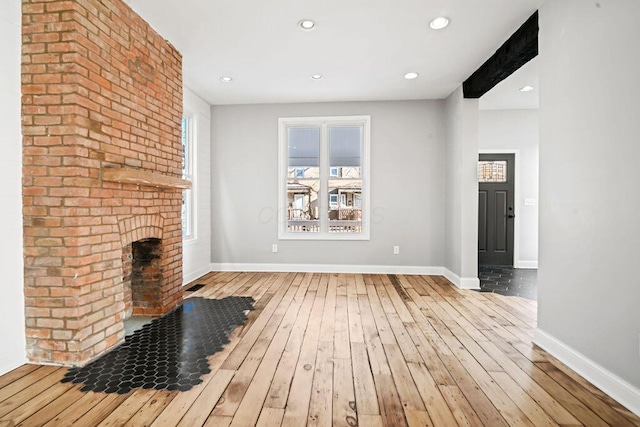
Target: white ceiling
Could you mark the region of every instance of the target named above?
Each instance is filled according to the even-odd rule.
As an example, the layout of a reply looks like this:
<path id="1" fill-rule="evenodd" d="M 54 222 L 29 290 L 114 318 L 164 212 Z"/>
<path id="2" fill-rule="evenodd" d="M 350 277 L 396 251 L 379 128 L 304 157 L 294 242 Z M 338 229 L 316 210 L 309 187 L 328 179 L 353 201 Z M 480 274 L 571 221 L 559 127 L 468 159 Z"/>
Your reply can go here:
<path id="1" fill-rule="evenodd" d="M 183 54 L 184 84 L 213 105 L 232 104 L 335 101 L 437 99 L 446 97 L 482 64 L 537 8 L 544 0 L 325 0 L 313 2 L 302 0 L 125 0 L 136 11 Z M 428 22 L 440 15 L 448 16 L 452 23 L 444 30 L 432 31 Z M 303 18 L 313 19 L 317 24 L 313 30 L 304 32 L 296 25 Z M 406 80 L 402 77 L 411 70 L 421 74 L 416 80 Z M 235 80 L 230 83 L 220 82 L 221 76 L 230 76 Z M 311 80 L 311 74 L 323 74 L 323 80 Z"/>
<path id="2" fill-rule="evenodd" d="M 538 79 L 538 59 L 537 56 L 517 70 L 506 79 L 501 82 L 480 98 L 478 107 L 482 110 L 505 109 L 537 109 L 539 104 Z M 521 92 L 520 88 L 531 85 L 534 89 L 528 92 Z"/>

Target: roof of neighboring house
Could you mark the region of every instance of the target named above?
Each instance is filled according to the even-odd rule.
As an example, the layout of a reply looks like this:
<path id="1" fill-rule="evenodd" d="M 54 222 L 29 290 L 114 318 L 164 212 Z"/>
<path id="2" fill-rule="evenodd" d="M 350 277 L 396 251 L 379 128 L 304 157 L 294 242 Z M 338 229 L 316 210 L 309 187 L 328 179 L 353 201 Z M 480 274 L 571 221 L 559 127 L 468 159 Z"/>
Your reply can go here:
<path id="1" fill-rule="evenodd" d="M 360 192 L 362 191 L 362 187 L 361 183 L 355 184 L 357 183 L 346 183 L 346 184 L 339 186 L 334 186 L 330 187 L 330 192 L 333 192 L 337 190 L 344 192 Z"/>
<path id="2" fill-rule="evenodd" d="M 307 193 L 311 192 L 312 188 L 309 186 L 303 184 L 297 183 L 287 183 L 287 192 L 298 193 L 304 192 Z"/>

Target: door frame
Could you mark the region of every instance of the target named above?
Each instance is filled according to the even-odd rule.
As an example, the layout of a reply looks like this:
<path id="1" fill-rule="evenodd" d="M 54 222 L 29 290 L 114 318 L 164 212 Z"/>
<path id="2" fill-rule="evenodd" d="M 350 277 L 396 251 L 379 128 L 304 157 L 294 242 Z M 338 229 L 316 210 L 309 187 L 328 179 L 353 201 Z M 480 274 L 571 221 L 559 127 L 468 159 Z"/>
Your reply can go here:
<path id="1" fill-rule="evenodd" d="M 514 211 L 515 215 L 514 222 L 514 236 L 513 267 L 516 268 L 522 268 L 520 265 L 520 212 L 521 202 L 519 198 L 520 192 L 520 165 L 519 163 L 520 149 L 479 149 L 478 154 L 514 154 Z M 478 227 L 478 223 L 476 220 L 476 228 Z"/>

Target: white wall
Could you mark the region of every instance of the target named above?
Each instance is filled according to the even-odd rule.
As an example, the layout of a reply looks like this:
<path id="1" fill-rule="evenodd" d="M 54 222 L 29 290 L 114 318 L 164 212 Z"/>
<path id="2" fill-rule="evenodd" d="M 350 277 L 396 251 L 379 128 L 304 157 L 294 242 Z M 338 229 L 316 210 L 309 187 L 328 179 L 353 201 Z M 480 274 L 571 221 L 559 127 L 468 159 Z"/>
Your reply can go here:
<path id="1" fill-rule="evenodd" d="M 0 306 L 1 343 L 0 348 L 0 374 L 12 369 L 26 361 L 25 346 L 23 279 L 21 169 L 22 146 L 20 120 L 21 112 L 20 75 L 21 18 L 20 1 L 2 0 L 0 4 L 0 55 L 3 59 L 0 63 L 0 126 L 0 183 L 0 199 L 3 205 L 1 214 L 3 229 L 0 244 L 2 280 Z"/>
<path id="2" fill-rule="evenodd" d="M 640 50 L 637 45 L 640 38 L 640 3 L 636 0 L 601 0 L 594 2 L 579 0 L 548 0 L 540 10 L 540 252 L 538 281 L 539 315 L 538 343 L 562 359 L 622 403 L 640 414 L 640 277 L 637 269 L 640 259 L 640 106 Z"/>
<path id="3" fill-rule="evenodd" d="M 488 150 L 510 152 L 517 150 L 518 162 L 518 167 L 516 179 L 516 192 L 518 199 L 515 206 L 516 222 L 516 227 L 515 231 L 518 249 L 514 261 L 516 267 L 531 268 L 536 268 L 538 264 L 538 157 L 539 134 L 538 109 L 519 109 L 517 110 L 481 110 L 479 122 L 479 148 L 480 152 Z M 535 205 L 525 205 L 525 199 L 533 200 Z"/>
<path id="4" fill-rule="evenodd" d="M 187 284 L 210 271 L 211 247 L 211 109 L 209 104 L 186 87 L 183 89 L 184 111 L 190 115 L 194 121 L 195 166 L 194 179 L 196 214 L 195 223 L 195 238 L 183 241 L 183 284 Z"/>
<path id="5" fill-rule="evenodd" d="M 479 288 L 477 253 L 478 203 L 477 167 L 478 151 L 478 99 L 464 99 L 461 86 L 445 100 L 446 133 L 446 173 L 445 230 L 444 266 L 447 270 L 446 275 L 453 283 L 462 288 Z"/>
<path id="6" fill-rule="evenodd" d="M 212 260 L 218 269 L 228 264 L 289 265 L 325 264 L 329 265 L 430 267 L 443 265 L 444 223 L 444 126 L 442 101 L 409 101 L 401 102 L 324 103 L 229 106 L 212 107 Z M 278 153 L 277 126 L 279 117 L 310 116 L 330 116 L 334 115 L 371 115 L 371 196 L 372 218 L 370 241 L 294 241 L 277 239 Z M 400 246 L 400 255 L 391 255 L 394 244 Z M 279 245 L 279 253 L 271 253 L 272 243 Z"/>

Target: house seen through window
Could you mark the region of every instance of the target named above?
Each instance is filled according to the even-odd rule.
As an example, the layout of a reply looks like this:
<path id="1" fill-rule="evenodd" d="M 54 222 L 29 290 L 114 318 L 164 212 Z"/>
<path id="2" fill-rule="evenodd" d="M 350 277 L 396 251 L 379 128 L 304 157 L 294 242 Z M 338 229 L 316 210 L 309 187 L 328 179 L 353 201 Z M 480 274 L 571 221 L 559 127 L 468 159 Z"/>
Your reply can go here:
<path id="1" fill-rule="evenodd" d="M 369 172 L 370 116 L 347 117 L 285 118 L 279 120 L 280 156 L 280 205 L 279 238 L 288 239 L 369 239 Z"/>

